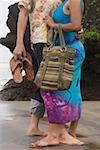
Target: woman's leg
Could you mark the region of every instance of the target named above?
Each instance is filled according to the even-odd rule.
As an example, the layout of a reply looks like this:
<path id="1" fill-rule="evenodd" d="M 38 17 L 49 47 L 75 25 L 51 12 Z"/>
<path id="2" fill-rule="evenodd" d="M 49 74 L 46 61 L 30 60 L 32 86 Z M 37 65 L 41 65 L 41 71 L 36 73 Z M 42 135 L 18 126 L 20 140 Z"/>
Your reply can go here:
<path id="1" fill-rule="evenodd" d="M 62 129 L 63 131 L 64 125 L 56 124 L 49 124 L 49 130 L 48 135 L 44 138 L 34 143 L 32 143 L 32 147 L 41 147 L 53 145 L 58 145 L 60 143 L 59 138 L 61 134 Z"/>
<path id="2" fill-rule="evenodd" d="M 66 130 L 64 127 L 60 136 L 60 141 L 59 139 L 60 143 L 65 144 L 71 145 L 75 144 L 76 145 L 83 145 L 84 143 L 75 138 L 69 134 L 67 130 Z"/>
<path id="3" fill-rule="evenodd" d="M 49 124 L 49 130 L 48 135 L 44 138 L 34 143 L 32 143 L 32 147 L 41 147 L 53 145 L 59 145 L 60 143 L 63 144 L 67 144 L 71 145 L 75 144 L 77 145 L 81 145 L 84 143 L 82 142 L 81 142 L 77 139 L 73 137 L 70 135 L 69 134 L 66 130 L 64 125 L 58 124 Z"/>
<path id="4" fill-rule="evenodd" d="M 70 126 L 68 132 L 70 135 L 76 138 L 76 131 L 78 124 L 78 120 L 74 121 L 73 120 L 70 124 Z"/>

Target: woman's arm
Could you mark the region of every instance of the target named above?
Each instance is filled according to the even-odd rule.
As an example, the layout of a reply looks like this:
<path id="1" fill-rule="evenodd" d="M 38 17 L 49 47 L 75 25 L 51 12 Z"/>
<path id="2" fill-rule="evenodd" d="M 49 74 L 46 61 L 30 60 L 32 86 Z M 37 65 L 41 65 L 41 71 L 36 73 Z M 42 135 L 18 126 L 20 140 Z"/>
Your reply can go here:
<path id="1" fill-rule="evenodd" d="M 69 5 L 70 9 L 71 23 L 69 23 L 64 25 L 64 24 L 61 25 L 63 30 L 66 31 L 79 31 L 81 28 L 81 21 L 82 15 L 81 10 L 80 6 L 81 8 L 80 1 L 81 0 L 70 0 L 70 4 Z"/>
<path id="2" fill-rule="evenodd" d="M 62 29 L 67 32 L 72 31 L 79 31 L 81 28 L 81 22 L 82 14 L 81 10 L 80 6 L 81 8 L 80 4 L 80 0 L 70 0 L 69 6 L 71 19 L 71 22 L 66 24 L 61 24 Z M 54 28 L 58 28 L 58 24 L 53 21 L 51 17 L 47 17 L 46 19 L 46 23 L 51 27 Z"/>

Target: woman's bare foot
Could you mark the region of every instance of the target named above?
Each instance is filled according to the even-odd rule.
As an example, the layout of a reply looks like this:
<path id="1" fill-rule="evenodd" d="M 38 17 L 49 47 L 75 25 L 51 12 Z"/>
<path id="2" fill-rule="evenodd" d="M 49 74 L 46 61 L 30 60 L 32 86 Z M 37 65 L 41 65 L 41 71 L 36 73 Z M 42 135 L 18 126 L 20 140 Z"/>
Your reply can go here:
<path id="1" fill-rule="evenodd" d="M 51 146 L 58 145 L 59 143 L 59 139 L 55 138 L 57 137 L 49 136 L 48 134 L 48 136 L 34 143 L 32 143 L 32 148 L 42 147 Z"/>
<path id="2" fill-rule="evenodd" d="M 68 132 L 72 137 L 77 138 L 76 133 L 73 132 L 69 130 Z"/>
<path id="3" fill-rule="evenodd" d="M 37 128 L 38 129 L 30 128 L 29 128 L 27 132 L 27 135 L 30 136 L 47 136 L 47 133 L 43 131 L 41 131 L 41 130 Z"/>
<path id="4" fill-rule="evenodd" d="M 74 145 L 83 145 L 84 143 L 75 138 L 69 134 L 68 133 L 66 130 L 67 129 L 64 129 L 62 134 L 60 136 L 60 143 L 65 144 L 72 145 L 76 144 Z"/>

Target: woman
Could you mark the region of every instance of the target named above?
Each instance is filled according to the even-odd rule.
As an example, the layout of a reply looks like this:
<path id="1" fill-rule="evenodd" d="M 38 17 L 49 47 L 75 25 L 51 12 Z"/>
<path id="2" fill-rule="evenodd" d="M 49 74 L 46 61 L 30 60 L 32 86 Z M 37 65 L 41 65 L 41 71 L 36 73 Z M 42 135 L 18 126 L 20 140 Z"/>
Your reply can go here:
<path id="1" fill-rule="evenodd" d="M 60 24 L 63 31 L 64 38 L 66 43 L 68 47 L 73 47 L 75 50 L 75 54 L 74 73 L 73 80 L 71 86 L 68 90 L 52 92 L 42 91 L 41 94 L 44 100 L 45 107 L 47 111 L 48 118 L 49 124 L 49 131 L 48 136 L 41 140 L 35 143 L 32 143 L 32 147 L 39 147 L 51 145 L 56 145 L 61 143 L 68 144 L 76 144 L 80 145 L 84 143 L 82 142 L 81 142 L 70 135 L 68 133 L 65 129 L 65 124 L 69 122 L 76 121 L 80 119 L 81 112 L 82 102 L 80 87 L 81 71 L 81 67 L 85 57 L 84 48 L 81 42 L 80 41 L 75 39 L 76 32 L 80 30 L 81 26 L 81 19 L 85 12 L 86 0 L 64 0 L 62 4 L 55 10 L 53 16 L 53 20 L 50 16 L 46 17 L 46 21 L 47 25 L 54 29 L 57 29 L 59 25 Z M 59 45 L 59 36 L 56 41 L 56 44 Z"/>

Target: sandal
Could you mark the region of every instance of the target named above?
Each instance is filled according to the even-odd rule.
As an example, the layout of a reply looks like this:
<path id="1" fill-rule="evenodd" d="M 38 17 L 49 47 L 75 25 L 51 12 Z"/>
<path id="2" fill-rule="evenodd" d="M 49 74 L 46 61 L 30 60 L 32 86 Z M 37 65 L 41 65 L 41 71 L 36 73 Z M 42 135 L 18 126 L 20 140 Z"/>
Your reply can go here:
<path id="1" fill-rule="evenodd" d="M 10 67 L 14 81 L 16 82 L 14 83 L 21 83 L 23 81 L 22 74 L 22 62 L 19 60 L 15 60 L 13 56 L 10 61 Z"/>
<path id="2" fill-rule="evenodd" d="M 22 59 L 23 63 L 23 67 L 25 71 L 27 80 L 31 81 L 32 80 L 34 79 L 34 72 L 33 68 L 32 59 L 31 55 L 27 52 L 26 57 L 25 57 Z"/>

